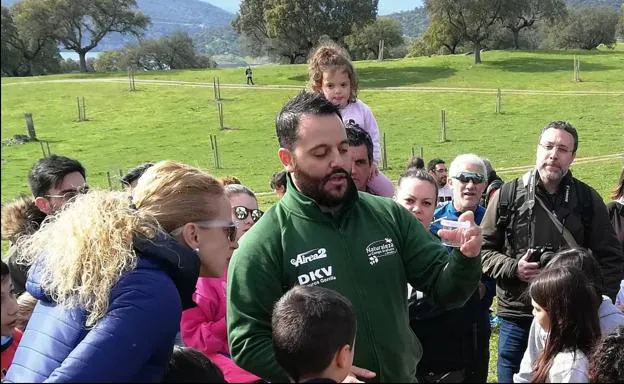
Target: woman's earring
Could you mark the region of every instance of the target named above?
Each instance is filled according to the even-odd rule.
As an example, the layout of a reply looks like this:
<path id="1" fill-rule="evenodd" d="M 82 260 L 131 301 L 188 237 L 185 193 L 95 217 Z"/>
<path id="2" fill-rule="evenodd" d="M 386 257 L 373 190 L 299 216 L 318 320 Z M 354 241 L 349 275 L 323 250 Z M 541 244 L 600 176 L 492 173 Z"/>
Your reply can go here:
<path id="1" fill-rule="evenodd" d="M 199 248 L 195 248 L 194 250 L 198 255 L 199 253 Z"/>

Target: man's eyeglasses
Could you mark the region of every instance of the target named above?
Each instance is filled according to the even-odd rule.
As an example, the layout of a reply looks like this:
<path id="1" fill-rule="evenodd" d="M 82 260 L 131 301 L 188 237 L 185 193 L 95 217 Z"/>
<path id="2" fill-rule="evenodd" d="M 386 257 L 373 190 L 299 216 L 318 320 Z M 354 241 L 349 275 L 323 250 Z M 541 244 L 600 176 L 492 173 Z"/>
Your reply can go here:
<path id="1" fill-rule="evenodd" d="M 198 227 L 206 229 L 215 228 L 220 228 L 224 229 L 227 237 L 230 242 L 236 242 L 237 226 L 235 223 L 226 221 L 218 220 L 208 220 L 205 221 L 192 222 L 198 226 Z M 169 233 L 173 236 L 178 236 L 183 230 L 183 225 Z"/>
<path id="2" fill-rule="evenodd" d="M 550 152 L 550 151 L 555 150 L 556 152 L 560 152 L 564 154 L 567 154 L 572 152 L 573 151 L 567 148 L 568 147 L 557 146 L 550 143 L 546 143 L 546 144 L 539 143 L 540 146 L 546 150 Z"/>
<path id="3" fill-rule="evenodd" d="M 236 206 L 232 209 L 237 220 L 241 221 L 246 219 L 251 214 L 252 221 L 255 223 L 261 218 L 264 212 L 258 209 L 251 209 L 244 206 Z"/>
<path id="4" fill-rule="evenodd" d="M 62 199 L 67 201 L 72 199 L 76 197 L 76 196 L 80 194 L 84 194 L 88 193 L 90 189 L 88 185 L 84 185 L 73 189 L 63 190 L 57 195 L 46 194 L 44 197 L 49 198 L 57 198 Z"/>
<path id="5" fill-rule="evenodd" d="M 479 184 L 485 182 L 485 176 L 481 174 L 472 172 L 461 172 L 454 176 L 453 177 L 453 178 L 458 180 L 463 183 L 467 183 L 471 181 L 475 184 Z"/>

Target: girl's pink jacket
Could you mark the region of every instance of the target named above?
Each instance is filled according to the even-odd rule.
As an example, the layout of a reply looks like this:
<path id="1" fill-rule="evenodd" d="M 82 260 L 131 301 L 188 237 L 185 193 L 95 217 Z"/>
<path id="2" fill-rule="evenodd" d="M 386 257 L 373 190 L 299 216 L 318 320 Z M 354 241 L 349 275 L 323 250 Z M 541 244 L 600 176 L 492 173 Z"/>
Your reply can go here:
<path id="1" fill-rule="evenodd" d="M 226 315 L 226 274 L 222 278 L 208 278 L 202 277 L 198 279 L 193 299 L 198 306 L 184 311 L 183 310 L 181 322 L 181 333 L 184 344 L 188 347 L 196 349 L 202 352 L 222 370 L 226 381 L 242 383 L 259 381 L 260 378 L 238 367 L 231 358 L 227 338 Z"/>

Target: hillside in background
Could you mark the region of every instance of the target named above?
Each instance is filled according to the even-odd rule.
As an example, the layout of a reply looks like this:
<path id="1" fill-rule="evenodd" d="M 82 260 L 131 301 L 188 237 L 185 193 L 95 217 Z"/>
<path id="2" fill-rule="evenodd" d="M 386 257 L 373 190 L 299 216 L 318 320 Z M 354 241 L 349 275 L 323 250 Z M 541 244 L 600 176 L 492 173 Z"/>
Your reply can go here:
<path id="1" fill-rule="evenodd" d="M 231 22 L 235 15 L 207 2 L 196 0 L 137 0 L 138 7 L 142 12 L 150 17 L 152 23 L 146 32 L 144 38 L 158 38 L 180 30 L 188 33 L 193 37 L 199 51 L 209 54 L 241 54 L 236 34 L 231 26 Z M 133 37 L 112 33 L 103 40 L 95 50 L 99 51 L 120 49 L 127 43 L 137 41 Z M 2 6 L 10 6 L 20 0 L 1 0 Z"/>
<path id="2" fill-rule="evenodd" d="M 238 0 L 213 0 L 209 2 L 205 0 L 137 0 L 137 4 L 140 10 L 151 18 L 152 23 L 146 32 L 144 38 L 158 38 L 180 30 L 186 32 L 192 37 L 199 52 L 205 54 L 225 58 L 216 62 L 220 64 L 230 65 L 242 63 L 242 57 L 247 54 L 240 49 L 238 36 L 230 24 L 236 15 L 212 4 L 221 5 L 231 10 Z M 422 6 L 417 6 L 412 10 L 384 15 L 396 20 L 401 24 L 404 36 L 409 39 L 417 38 L 426 30 L 428 22 L 426 9 Z M 119 49 L 128 43 L 137 41 L 132 37 L 126 37 L 113 33 L 106 37 L 97 47 L 96 51 L 113 50 Z M 605 5 L 619 9 L 624 0 L 565 0 L 570 7 Z M 399 6 L 404 8 L 411 4 L 419 4 L 423 2 L 412 0 L 406 0 L 393 5 L 394 9 Z M 391 8 L 385 7 L 390 1 L 380 1 L 379 14 L 383 15 Z M 20 0 L 0 0 L 3 6 L 10 6 Z"/>
<path id="3" fill-rule="evenodd" d="M 413 10 L 389 14 L 386 16 L 399 21 L 402 27 L 404 36 L 411 38 L 415 38 L 421 35 L 426 29 L 428 24 L 427 13 L 424 7 L 417 7 Z M 590 6 L 595 6 L 602 5 L 612 7 L 619 10 L 624 1 L 624 0 L 566 0 L 567 5 L 572 8 Z"/>
<path id="4" fill-rule="evenodd" d="M 400 23 L 403 30 L 403 35 L 411 38 L 415 38 L 421 35 L 426 30 L 428 23 L 427 13 L 424 7 L 418 7 L 413 10 L 401 12 L 388 15 L 387 17 L 397 20 Z"/>
<path id="5" fill-rule="evenodd" d="M 605 5 L 619 10 L 624 0 L 566 0 L 567 5 L 570 7 L 596 6 L 597 5 Z"/>

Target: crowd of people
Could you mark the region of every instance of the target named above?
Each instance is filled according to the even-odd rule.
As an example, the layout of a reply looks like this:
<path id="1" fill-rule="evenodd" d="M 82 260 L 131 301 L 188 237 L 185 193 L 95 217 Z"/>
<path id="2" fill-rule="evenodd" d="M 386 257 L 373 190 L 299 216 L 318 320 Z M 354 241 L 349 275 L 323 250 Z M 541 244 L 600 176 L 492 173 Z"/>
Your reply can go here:
<path id="1" fill-rule="evenodd" d="M 263 213 L 253 192 L 236 176 L 218 179 L 195 167 L 169 160 L 137 165 L 122 178 L 125 191 L 89 190 L 86 171 L 79 161 L 55 154 L 38 160 L 27 175 L 32 196 L 22 196 L 2 206 L 2 237 L 12 243 L 2 268 L 2 382 L 152 381 L 157 382 L 485 382 L 488 376 L 493 310 L 500 321 L 497 370 L 498 382 L 624 382 L 624 168 L 611 203 L 607 205 L 593 188 L 574 177 L 570 169 L 579 145 L 578 132 L 568 121 L 549 122 L 537 136 L 535 167 L 519 178 L 503 182 L 487 159 L 472 153 L 459 154 L 447 167 L 444 159 L 411 158 L 396 184 L 379 170 L 379 131 L 372 110 L 358 98 L 357 74 L 344 50 L 330 43 L 315 50 L 309 62 L 310 87 L 289 100 L 275 118 L 281 170 L 272 175 L 269 184 L 279 201 Z"/>

